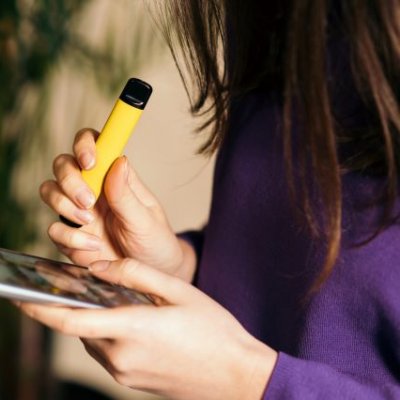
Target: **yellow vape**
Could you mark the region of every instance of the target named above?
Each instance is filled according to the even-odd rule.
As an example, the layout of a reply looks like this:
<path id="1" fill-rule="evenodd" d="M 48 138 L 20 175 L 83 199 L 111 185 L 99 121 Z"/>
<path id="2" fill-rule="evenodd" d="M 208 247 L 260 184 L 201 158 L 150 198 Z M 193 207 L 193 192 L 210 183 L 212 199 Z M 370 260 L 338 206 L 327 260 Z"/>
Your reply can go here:
<path id="1" fill-rule="evenodd" d="M 138 79 L 130 78 L 127 83 L 115 105 L 96 142 L 97 162 L 93 169 L 81 171 L 83 178 L 94 193 L 97 199 L 101 193 L 104 179 L 113 162 L 121 155 L 126 144 L 143 111 L 152 92 L 152 89 L 150 85 Z"/>
<path id="2" fill-rule="evenodd" d="M 97 199 L 101 193 L 105 177 L 109 169 L 115 160 L 120 157 L 126 144 L 142 113 L 152 93 L 152 88 L 148 83 L 132 77 L 128 81 L 116 102 L 113 109 L 106 122 L 96 142 L 96 165 L 91 169 L 82 171 L 83 178 L 94 193 Z M 71 226 L 78 227 L 81 226 L 62 217 L 61 220 Z"/>

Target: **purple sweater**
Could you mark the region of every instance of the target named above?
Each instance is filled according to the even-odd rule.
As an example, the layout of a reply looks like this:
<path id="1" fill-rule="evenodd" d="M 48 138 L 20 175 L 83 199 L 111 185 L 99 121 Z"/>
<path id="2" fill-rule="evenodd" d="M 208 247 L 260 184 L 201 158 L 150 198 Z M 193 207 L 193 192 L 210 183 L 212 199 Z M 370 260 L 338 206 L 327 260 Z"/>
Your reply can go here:
<path id="1" fill-rule="evenodd" d="M 197 250 L 199 264 L 194 284 L 230 311 L 250 333 L 279 352 L 278 361 L 263 399 L 301 400 L 328 399 L 400 399 L 400 227 L 394 224 L 364 246 L 354 246 L 372 232 L 381 209 L 365 207 L 365 202 L 381 188 L 381 180 L 350 172 L 343 177 L 343 238 L 341 251 L 333 273 L 317 295 L 307 304 L 302 301 L 323 260 L 323 243 L 311 239 L 307 232 L 294 216 L 292 204 L 287 191 L 280 136 L 281 111 L 272 94 L 259 93 L 248 96 L 231 116 L 232 120 L 231 128 L 218 157 L 215 170 L 212 205 L 208 223 L 203 232 L 188 232 L 183 235 Z"/>

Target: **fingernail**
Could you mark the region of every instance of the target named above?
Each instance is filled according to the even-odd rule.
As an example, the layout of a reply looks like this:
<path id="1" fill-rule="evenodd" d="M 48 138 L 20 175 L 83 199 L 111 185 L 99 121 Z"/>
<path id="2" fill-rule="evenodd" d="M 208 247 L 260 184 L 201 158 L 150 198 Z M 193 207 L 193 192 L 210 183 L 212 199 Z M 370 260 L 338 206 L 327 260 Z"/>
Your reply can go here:
<path id="1" fill-rule="evenodd" d="M 102 244 L 101 240 L 94 237 L 90 237 L 85 239 L 85 247 L 89 250 L 100 250 Z"/>
<path id="2" fill-rule="evenodd" d="M 79 203 L 85 208 L 91 208 L 94 204 L 96 200 L 94 194 L 90 191 L 87 189 L 83 189 L 77 194 L 76 198 Z"/>
<path id="3" fill-rule="evenodd" d="M 89 169 L 93 167 L 95 163 L 95 160 L 92 154 L 88 152 L 83 152 L 79 157 L 79 162 L 80 166 L 84 169 Z"/>
<path id="4" fill-rule="evenodd" d="M 89 266 L 89 270 L 95 272 L 99 272 L 104 271 L 108 269 L 110 265 L 110 261 L 97 261 Z"/>
<path id="5" fill-rule="evenodd" d="M 75 217 L 86 224 L 92 223 L 94 219 L 94 215 L 91 212 L 86 210 L 81 210 L 79 209 L 74 212 Z"/>

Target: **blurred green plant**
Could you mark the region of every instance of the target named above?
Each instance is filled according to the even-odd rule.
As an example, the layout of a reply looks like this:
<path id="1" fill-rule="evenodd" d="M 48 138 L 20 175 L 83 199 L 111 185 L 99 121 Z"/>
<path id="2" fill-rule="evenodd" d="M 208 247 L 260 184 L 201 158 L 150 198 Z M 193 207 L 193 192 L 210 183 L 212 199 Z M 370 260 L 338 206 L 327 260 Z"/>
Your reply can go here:
<path id="1" fill-rule="evenodd" d="M 35 239 L 35 234 L 24 207 L 13 195 L 13 173 L 15 165 L 22 156 L 21 147 L 23 131 L 13 133 L 8 127 L 9 117 L 18 111 L 18 103 L 27 85 L 40 85 L 51 67 L 63 51 L 68 42 L 68 24 L 71 18 L 82 6 L 85 2 L 77 0 L 63 1 L 36 1 L 29 14 L 24 13 L 14 0 L 3 0 L 0 4 L 0 148 L 0 246 L 5 247 L 20 248 Z"/>
<path id="2" fill-rule="evenodd" d="M 43 155 L 49 142 L 44 119 L 49 100 L 45 82 L 54 67 L 67 59 L 75 67 L 78 74 L 89 74 L 94 77 L 105 96 L 114 96 L 128 76 L 146 62 L 154 49 L 160 50 L 158 39 L 151 30 L 145 29 L 146 20 L 138 14 L 133 22 L 136 34 L 132 32 L 136 39 L 129 43 L 129 48 L 119 53 L 115 52 L 116 39 L 112 30 L 100 48 L 92 44 L 74 29 L 76 22 L 93 0 L 0 0 L 0 247 L 22 250 L 37 239 L 34 210 L 38 203 L 37 195 L 31 196 L 31 200 L 22 202 L 15 192 L 15 173 L 22 160 L 27 158 L 29 149 Z M 24 340 L 30 340 L 29 332 L 21 335 L 21 315 L 5 301 L 0 301 L 0 399 L 45 399 L 42 376 L 48 365 L 47 336 L 46 330 L 31 343 L 20 343 Z M 21 104 L 29 91 L 36 91 L 34 109 L 27 118 L 22 116 Z M 26 355 L 17 356 L 19 350 L 31 346 L 38 346 L 45 351 L 35 353 L 39 359 L 29 361 Z M 23 358 L 26 365 L 22 372 L 20 363 Z M 22 380 L 26 390 L 21 390 Z M 35 387 L 31 387 L 27 382 L 34 383 Z M 135 6 L 125 1 L 128 7 Z"/>
<path id="3" fill-rule="evenodd" d="M 27 209 L 15 196 L 13 189 L 13 173 L 18 162 L 23 155 L 21 151 L 24 140 L 22 136 L 27 131 L 14 132 L 7 126 L 10 116 L 18 112 L 18 103 L 27 85 L 40 85 L 52 65 L 62 52 L 68 40 L 67 27 L 69 20 L 84 5 L 82 1 L 38 1 L 28 15 L 22 12 L 16 1 L 10 0 L 2 0 L 0 4 L 0 247 L 22 249 L 24 245 L 35 240 L 35 230 Z M 0 332 L 0 398 L 9 399 L 18 397 L 20 379 L 18 350 L 20 350 L 20 315 L 4 300 L 0 306 L 1 327 Z M 38 370 L 43 373 L 43 358 L 36 361 Z M 22 31 L 31 28 L 31 34 Z M 42 388 L 37 388 L 36 393 L 40 392 Z"/>

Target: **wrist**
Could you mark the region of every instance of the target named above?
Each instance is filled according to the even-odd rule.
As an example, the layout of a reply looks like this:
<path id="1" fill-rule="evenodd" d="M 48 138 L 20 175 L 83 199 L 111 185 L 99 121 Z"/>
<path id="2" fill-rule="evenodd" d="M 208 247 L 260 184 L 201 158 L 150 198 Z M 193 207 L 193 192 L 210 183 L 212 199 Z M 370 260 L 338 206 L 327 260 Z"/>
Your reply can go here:
<path id="1" fill-rule="evenodd" d="M 241 373 L 242 379 L 240 399 L 247 400 L 261 400 L 263 395 L 271 377 L 277 361 L 278 353 L 267 345 L 252 337 L 251 340 L 244 347 L 244 353 L 242 357 L 243 363 L 241 363 Z"/>
<path id="2" fill-rule="evenodd" d="M 192 282 L 194 275 L 196 269 L 197 259 L 195 252 L 192 246 L 186 241 L 180 238 L 177 238 L 180 251 L 179 261 L 177 262 L 177 266 L 171 274 L 187 282 Z"/>

